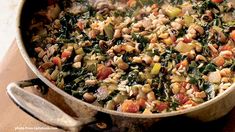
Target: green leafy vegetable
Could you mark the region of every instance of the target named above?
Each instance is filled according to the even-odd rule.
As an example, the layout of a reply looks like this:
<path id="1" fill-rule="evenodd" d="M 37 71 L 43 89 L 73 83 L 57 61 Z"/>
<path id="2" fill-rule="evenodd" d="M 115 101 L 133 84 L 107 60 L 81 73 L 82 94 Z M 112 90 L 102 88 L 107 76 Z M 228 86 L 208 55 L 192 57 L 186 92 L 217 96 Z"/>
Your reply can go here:
<path id="1" fill-rule="evenodd" d="M 139 43 L 140 43 L 138 48 L 141 50 L 145 50 L 143 49 L 147 46 L 147 42 L 148 44 L 149 42 L 148 38 L 145 37 L 141 35 L 133 33 L 132 35 L 133 39 Z"/>
<path id="2" fill-rule="evenodd" d="M 190 78 L 189 83 L 192 84 L 197 84 L 198 81 L 196 77 L 190 76 Z"/>
<path id="3" fill-rule="evenodd" d="M 171 4 L 172 3 L 176 5 L 180 5 L 183 4 L 184 0 L 171 0 Z"/>
<path id="4" fill-rule="evenodd" d="M 206 10 L 211 9 L 215 9 L 219 11 L 220 11 L 219 7 L 214 3 L 210 1 L 212 0 L 205 0 L 205 1 L 198 5 L 195 5 L 195 8 L 197 8 L 200 14 L 204 13 Z"/>
<path id="5" fill-rule="evenodd" d="M 102 100 L 98 100 L 98 102 L 102 105 L 103 105 L 110 100 L 114 98 L 112 97 L 115 97 L 119 92 L 119 90 L 115 90 L 111 92 L 106 98 Z"/>
<path id="6" fill-rule="evenodd" d="M 216 71 L 216 66 L 212 63 L 208 63 L 210 64 L 207 64 L 205 68 L 202 72 L 202 73 L 207 74 L 205 73 Z"/>

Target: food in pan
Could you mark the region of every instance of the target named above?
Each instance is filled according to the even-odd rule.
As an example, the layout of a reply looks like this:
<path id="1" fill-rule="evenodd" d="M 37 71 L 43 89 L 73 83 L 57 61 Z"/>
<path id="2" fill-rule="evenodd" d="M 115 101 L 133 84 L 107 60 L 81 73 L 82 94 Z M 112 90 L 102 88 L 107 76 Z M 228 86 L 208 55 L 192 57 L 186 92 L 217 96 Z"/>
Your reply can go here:
<path id="1" fill-rule="evenodd" d="M 218 95 L 222 93 L 234 83 L 235 61 L 235 12 L 233 3 L 228 2 L 225 0 L 193 0 L 189 1 L 177 0 L 172 0 L 168 2 L 161 0 L 138 0 L 118 1 L 98 0 L 94 1 L 78 0 L 57 1 L 49 0 L 47 8 L 35 13 L 31 21 L 28 31 L 28 35 L 30 39 L 28 50 L 33 61 L 39 70 L 47 79 L 66 92 L 77 98 L 93 104 L 109 109 L 124 112 L 149 114 L 176 111 L 192 107 L 214 98 Z"/>

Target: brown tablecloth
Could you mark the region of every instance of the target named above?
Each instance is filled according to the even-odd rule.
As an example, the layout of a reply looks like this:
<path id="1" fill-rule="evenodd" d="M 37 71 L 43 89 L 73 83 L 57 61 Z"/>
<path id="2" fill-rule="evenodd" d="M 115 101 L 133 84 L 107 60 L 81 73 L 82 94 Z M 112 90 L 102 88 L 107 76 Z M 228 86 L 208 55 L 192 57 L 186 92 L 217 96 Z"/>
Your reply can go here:
<path id="1" fill-rule="evenodd" d="M 19 109 L 9 98 L 6 93 L 6 88 L 7 84 L 14 81 L 23 80 L 29 79 L 28 73 L 30 70 L 26 65 L 23 59 L 20 54 L 15 41 L 14 41 L 11 46 L 8 52 L 3 60 L 0 64 L 0 132 L 23 131 L 23 132 L 28 131 L 26 132 L 36 131 L 40 132 L 41 131 L 45 132 L 46 131 L 51 131 L 56 132 L 61 130 L 50 127 L 38 121 Z M 175 119 L 166 121 L 157 125 L 163 125 L 158 127 L 163 131 L 165 127 L 176 127 L 176 131 L 183 129 L 188 126 L 192 128 L 187 131 L 198 130 L 201 132 L 208 131 L 206 132 L 212 131 L 235 132 L 235 109 L 233 109 L 228 115 L 216 121 L 209 123 L 196 123 L 185 120 L 179 120 Z"/>

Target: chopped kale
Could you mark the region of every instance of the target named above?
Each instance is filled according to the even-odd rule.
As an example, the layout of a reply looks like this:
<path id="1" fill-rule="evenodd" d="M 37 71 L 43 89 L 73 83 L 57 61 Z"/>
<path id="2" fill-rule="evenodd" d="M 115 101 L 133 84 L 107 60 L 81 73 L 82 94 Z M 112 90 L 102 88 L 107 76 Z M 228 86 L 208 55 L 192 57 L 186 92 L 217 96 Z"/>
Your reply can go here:
<path id="1" fill-rule="evenodd" d="M 183 4 L 183 1 L 185 0 L 171 0 L 171 3 L 175 5 L 179 5 Z"/>
<path id="2" fill-rule="evenodd" d="M 164 0 L 157 0 L 157 4 L 160 5 L 164 3 Z"/>
<path id="3" fill-rule="evenodd" d="M 216 71 L 216 65 L 212 64 L 214 63 L 211 63 L 207 64 L 205 68 L 202 72 L 204 74 L 208 74 L 206 73 L 210 72 Z"/>
<path id="4" fill-rule="evenodd" d="M 210 86 L 211 85 L 207 82 L 203 82 L 203 81 L 199 84 L 199 88 L 203 90 L 207 90 Z"/>
<path id="5" fill-rule="evenodd" d="M 83 95 L 85 92 L 83 91 L 77 91 L 71 90 L 71 94 L 75 97 L 79 99 L 82 99 Z"/>
<path id="6" fill-rule="evenodd" d="M 87 47 L 83 47 L 83 51 L 86 53 L 89 53 L 93 51 L 93 46 L 85 46 Z"/>
<path id="7" fill-rule="evenodd" d="M 125 40 L 121 37 L 122 38 L 115 39 L 113 40 L 113 44 L 118 45 L 122 44 L 124 41 Z"/>
<path id="8" fill-rule="evenodd" d="M 201 4 L 194 6 L 194 8 L 198 9 L 199 13 L 202 14 L 207 10 L 210 9 L 215 9 L 219 11 L 220 11 L 219 7 L 213 2 L 210 0 L 206 0 L 201 3 Z"/>
<path id="9" fill-rule="evenodd" d="M 76 80 L 80 79 L 79 83 L 81 80 L 85 80 L 83 79 L 88 76 L 87 73 L 88 73 L 85 68 L 81 67 L 83 68 L 76 69 L 78 68 L 73 68 L 71 63 L 67 64 L 66 64 L 62 66 L 62 71 L 64 71 L 66 73 L 64 77 L 64 81 L 70 83 L 76 79 L 78 79 Z"/>
<path id="10" fill-rule="evenodd" d="M 218 91 L 216 90 L 217 88 L 216 87 L 218 86 L 213 85 L 209 85 L 209 86 L 205 91 L 207 94 L 207 100 L 209 100 L 215 97 Z"/>
<path id="11" fill-rule="evenodd" d="M 89 19 L 91 17 L 95 16 L 96 13 L 92 6 L 88 4 L 86 4 L 87 9 L 88 10 L 81 15 L 83 16 L 79 16 L 84 19 Z"/>
<path id="12" fill-rule="evenodd" d="M 233 62 L 230 68 L 234 73 L 235 70 L 235 60 L 233 60 Z"/>
<path id="13" fill-rule="evenodd" d="M 122 60 L 127 63 L 129 64 L 133 63 L 132 62 L 131 63 L 129 58 L 134 57 L 136 55 L 133 53 L 124 53 L 122 56 Z"/>
<path id="14" fill-rule="evenodd" d="M 213 26 L 220 26 L 221 25 L 221 21 L 220 18 L 217 18 L 213 20 Z"/>
<path id="15" fill-rule="evenodd" d="M 58 38 L 67 38 L 67 40 L 70 36 L 70 32 L 72 32 L 74 27 L 75 27 L 76 23 L 77 23 L 77 19 L 72 14 L 68 13 L 67 13 L 62 17 L 60 19 L 61 27 L 60 32 L 56 35 L 60 37 Z"/>
<path id="16" fill-rule="evenodd" d="M 130 86 L 138 83 L 139 79 L 138 71 L 133 71 L 129 72 L 129 73 L 127 77 L 128 82 L 127 85 Z"/>
<path id="17" fill-rule="evenodd" d="M 198 80 L 196 77 L 190 76 L 190 78 L 189 83 L 192 84 L 197 84 Z"/>
<path id="18" fill-rule="evenodd" d="M 111 92 L 106 98 L 102 100 L 98 100 L 98 102 L 102 105 L 103 105 L 110 100 L 112 100 L 114 96 L 115 97 L 119 92 L 119 90 L 115 90 Z"/>
<path id="19" fill-rule="evenodd" d="M 184 29 L 179 30 L 178 37 L 182 37 L 187 33 L 187 29 L 186 28 L 182 28 Z"/>
<path id="20" fill-rule="evenodd" d="M 149 44 L 149 40 L 145 37 L 141 35 L 133 33 L 132 36 L 133 40 L 137 41 L 139 43 L 139 47 L 138 45 L 139 50 L 142 50 L 140 51 L 144 50 L 144 49 L 147 45 L 148 42 Z"/>
<path id="21" fill-rule="evenodd" d="M 179 105 L 179 103 L 175 101 L 170 103 L 170 107 L 174 110 L 176 110 L 176 109 Z"/>

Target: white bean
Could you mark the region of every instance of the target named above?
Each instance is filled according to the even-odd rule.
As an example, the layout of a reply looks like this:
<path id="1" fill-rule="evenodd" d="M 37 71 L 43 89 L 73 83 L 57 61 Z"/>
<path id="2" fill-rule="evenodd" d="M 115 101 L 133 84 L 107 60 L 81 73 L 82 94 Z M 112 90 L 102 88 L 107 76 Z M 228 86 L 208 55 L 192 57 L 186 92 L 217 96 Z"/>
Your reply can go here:
<path id="1" fill-rule="evenodd" d="M 90 103 L 94 102 L 96 98 L 93 94 L 89 93 L 85 93 L 83 96 L 83 97 L 85 101 Z"/>
<path id="2" fill-rule="evenodd" d="M 81 62 L 83 56 L 81 55 L 76 55 L 74 59 L 74 62 Z"/>
<path id="3" fill-rule="evenodd" d="M 179 30 L 183 27 L 182 26 L 180 23 L 176 22 L 171 22 L 171 26 L 176 29 Z"/>
<path id="4" fill-rule="evenodd" d="M 86 80 L 85 83 L 87 85 L 93 86 L 97 84 L 97 80 Z"/>
<path id="5" fill-rule="evenodd" d="M 120 38 L 122 36 L 121 31 L 120 29 L 116 29 L 114 33 L 114 38 Z"/>
<path id="6" fill-rule="evenodd" d="M 206 97 L 206 93 L 203 91 L 199 92 L 195 92 L 195 97 L 198 98 L 205 98 Z"/>
<path id="7" fill-rule="evenodd" d="M 72 66 L 75 68 L 80 68 L 81 66 L 81 62 L 75 62 Z"/>
<path id="8" fill-rule="evenodd" d="M 151 64 L 152 62 L 152 58 L 150 56 L 146 55 L 141 59 L 147 64 Z"/>
<path id="9" fill-rule="evenodd" d="M 204 56 L 200 55 L 197 55 L 195 60 L 198 61 L 200 60 L 203 61 L 207 62 L 207 60 Z"/>
<path id="10" fill-rule="evenodd" d="M 152 91 L 153 92 L 149 92 L 147 95 L 148 101 L 152 101 L 156 100 L 156 98 L 154 92 Z"/>

